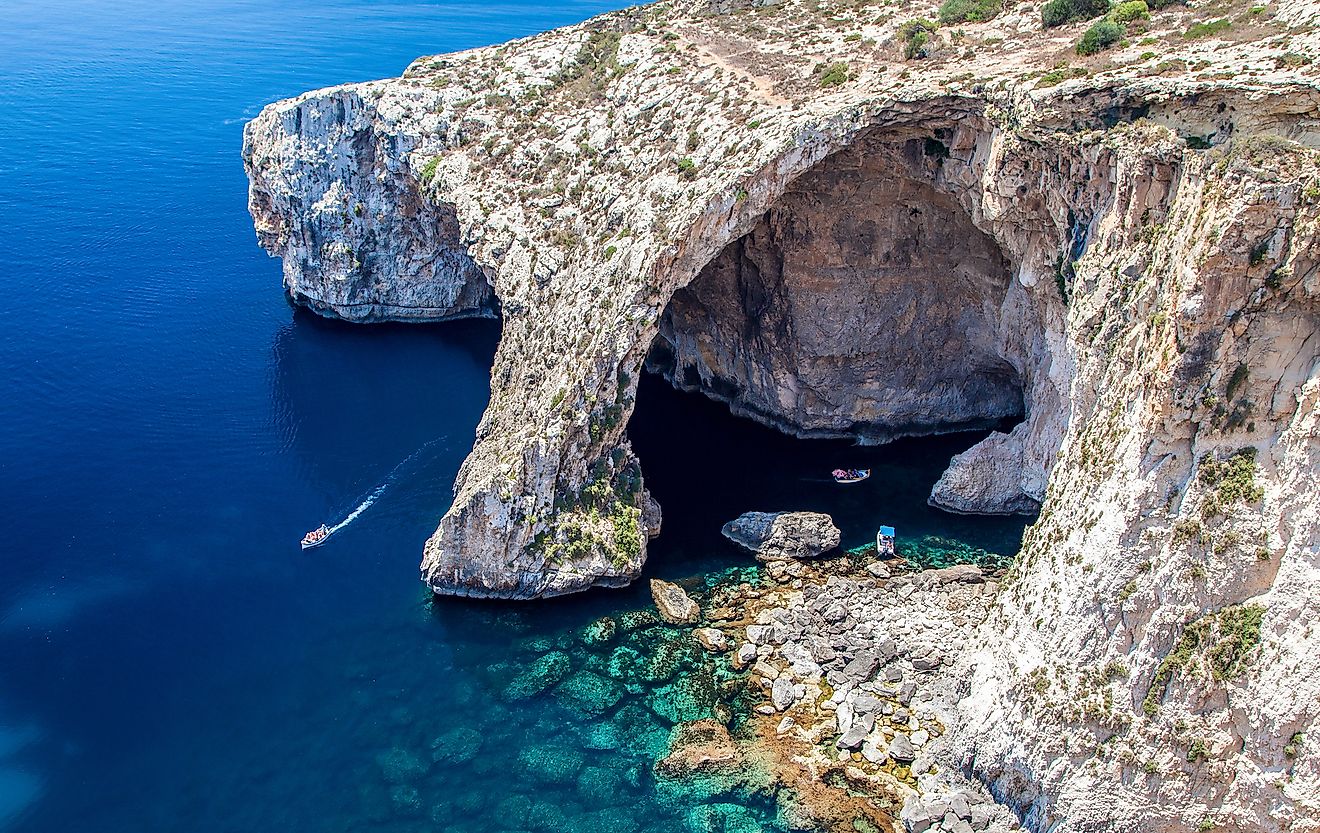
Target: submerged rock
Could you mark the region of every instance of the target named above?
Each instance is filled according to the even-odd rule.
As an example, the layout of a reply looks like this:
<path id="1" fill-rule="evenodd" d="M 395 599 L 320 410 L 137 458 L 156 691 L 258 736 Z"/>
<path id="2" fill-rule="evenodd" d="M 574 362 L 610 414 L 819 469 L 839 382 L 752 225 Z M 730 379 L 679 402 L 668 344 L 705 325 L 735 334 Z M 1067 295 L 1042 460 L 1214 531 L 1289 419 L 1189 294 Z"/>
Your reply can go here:
<path id="1" fill-rule="evenodd" d="M 613 618 L 606 616 L 592 622 L 583 629 L 582 636 L 583 643 L 593 647 L 606 644 L 613 640 L 618 630 L 617 622 Z"/>
<path id="2" fill-rule="evenodd" d="M 424 760 L 412 752 L 401 748 L 396 748 L 380 753 L 376 758 L 376 762 L 380 769 L 385 782 L 392 784 L 404 784 L 419 780 L 426 774 L 429 768 Z"/>
<path id="3" fill-rule="evenodd" d="M 471 727 L 458 727 L 436 737 L 431 743 L 432 761 L 438 764 L 461 764 L 473 759 L 480 750 L 482 743 L 482 735 Z"/>
<path id="4" fill-rule="evenodd" d="M 722 653 L 728 650 L 731 646 L 729 639 L 723 632 L 715 628 L 697 628 L 693 632 L 694 637 L 703 648 L 714 653 Z"/>
<path id="5" fill-rule="evenodd" d="M 697 672 L 682 675 L 673 682 L 654 691 L 649 699 L 650 708 L 657 716 L 670 723 L 681 723 L 711 716 L 718 690 L 713 676 L 707 668 Z"/>
<path id="6" fill-rule="evenodd" d="M 420 815 L 424 810 L 419 790 L 414 786 L 406 784 L 400 784 L 392 787 L 390 792 L 392 805 L 398 814 L 408 816 Z"/>
<path id="7" fill-rule="evenodd" d="M 618 630 L 622 632 L 627 633 L 652 627 L 660 623 L 659 618 L 652 611 L 643 609 L 624 612 L 617 619 Z"/>
<path id="8" fill-rule="evenodd" d="M 560 682 L 571 671 L 572 663 L 570 658 L 565 652 L 553 651 L 538 658 L 524 671 L 517 676 L 503 689 L 502 696 L 507 702 L 533 697 Z"/>
<path id="9" fill-rule="evenodd" d="M 699 772 L 707 773 L 731 768 L 739 762 L 740 754 L 726 727 L 710 718 L 677 725 L 670 736 L 670 754 L 656 764 L 657 773 L 671 777 L 680 777 Z"/>
<path id="10" fill-rule="evenodd" d="M 754 554 L 758 560 L 769 562 L 797 558 L 812 558 L 839 546 L 841 534 L 829 515 L 811 512 L 779 512 L 775 513 L 749 512 L 724 525 L 721 531 L 725 537 Z"/>
<path id="11" fill-rule="evenodd" d="M 614 649 L 606 660 L 604 667 L 605 672 L 612 678 L 625 683 L 632 683 L 640 677 L 646 666 L 646 659 L 638 650 L 626 645 L 620 645 Z"/>
<path id="12" fill-rule="evenodd" d="M 608 807 L 618 805 L 626 802 L 627 785 L 622 774 L 613 768 L 605 767 L 588 766 L 581 771 L 577 779 L 576 786 L 578 794 L 586 805 L 596 807 Z"/>
<path id="13" fill-rule="evenodd" d="M 566 679 L 555 691 L 555 696 L 568 707 L 589 715 L 601 715 L 617 704 L 624 694 L 621 687 L 612 680 L 589 671 L 581 671 Z"/>
<path id="14" fill-rule="evenodd" d="M 535 780 L 547 783 L 570 783 L 574 781 L 583 762 L 583 754 L 574 748 L 547 744 L 524 748 L 519 754 L 518 760 L 525 772 Z"/>
<path id="15" fill-rule="evenodd" d="M 700 616 L 700 609 L 697 603 L 678 585 L 658 579 L 652 579 L 650 585 L 652 596 L 661 617 L 665 622 L 672 624 L 694 624 Z"/>
<path id="16" fill-rule="evenodd" d="M 683 635 L 657 644 L 645 661 L 639 678 L 646 682 L 661 682 L 671 679 L 682 669 L 690 665 L 696 653 L 696 646 Z"/>
<path id="17" fill-rule="evenodd" d="M 701 805 L 690 810 L 687 817 L 687 827 L 694 833 L 762 833 L 763 827 L 753 814 L 743 805 L 728 803 Z"/>
<path id="18" fill-rule="evenodd" d="M 621 731 L 614 721 L 604 721 L 593 724 L 587 732 L 583 742 L 584 748 L 598 751 L 605 750 L 614 750 L 623 745 L 624 739 Z"/>

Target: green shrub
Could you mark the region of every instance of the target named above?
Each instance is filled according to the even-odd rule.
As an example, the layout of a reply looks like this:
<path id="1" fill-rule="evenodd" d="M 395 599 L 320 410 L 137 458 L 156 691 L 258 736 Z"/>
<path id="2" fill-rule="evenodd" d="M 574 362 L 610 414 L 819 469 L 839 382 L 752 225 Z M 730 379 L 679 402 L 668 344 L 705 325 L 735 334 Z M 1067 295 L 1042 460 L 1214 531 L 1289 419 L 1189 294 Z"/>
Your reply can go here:
<path id="1" fill-rule="evenodd" d="M 1150 19 L 1149 7 L 1145 0 L 1128 0 L 1128 2 L 1121 2 L 1114 6 L 1107 15 L 1108 19 L 1116 23 L 1123 24 L 1138 20 L 1146 20 Z"/>
<path id="2" fill-rule="evenodd" d="M 1213 679 L 1220 681 L 1236 677 L 1245 670 L 1252 651 L 1259 645 L 1261 638 L 1261 623 L 1266 608 L 1256 604 L 1227 606 L 1187 624 L 1174 648 L 1157 667 L 1142 706 L 1147 716 L 1153 716 L 1157 711 L 1174 673 L 1195 670 L 1204 661 Z"/>
<path id="3" fill-rule="evenodd" d="M 420 172 L 420 176 L 421 180 L 424 185 L 429 185 L 434 177 L 440 160 L 439 157 L 431 157 L 423 166 Z"/>
<path id="4" fill-rule="evenodd" d="M 939 23 L 943 25 L 950 25 L 967 22 L 984 22 L 992 19 L 1002 11 L 1003 5 L 1003 0 L 947 0 L 940 6 L 938 14 Z"/>
<path id="5" fill-rule="evenodd" d="M 1235 605 L 1222 609 L 1218 616 L 1218 640 L 1209 650 L 1207 656 L 1215 679 L 1222 680 L 1238 676 L 1246 667 L 1249 654 L 1261 641 L 1261 628 L 1265 607 L 1253 604 L 1243 606 Z"/>
<path id="6" fill-rule="evenodd" d="M 680 176 L 685 179 L 694 179 L 697 173 L 697 164 L 690 158 L 683 158 L 678 161 L 677 165 Z"/>
<path id="7" fill-rule="evenodd" d="M 639 527 L 640 509 L 618 502 L 611 514 L 614 545 L 611 561 L 617 567 L 621 569 L 640 556 L 642 534 Z"/>
<path id="8" fill-rule="evenodd" d="M 1150 9 L 1155 10 L 1166 8 L 1175 5 L 1186 5 L 1186 0 L 1147 0 L 1147 4 Z"/>
<path id="9" fill-rule="evenodd" d="M 1089 20 L 1104 14 L 1109 10 L 1111 0 L 1050 0 L 1041 8 L 1042 24 L 1047 28 L 1063 25 L 1068 23 Z"/>
<path id="10" fill-rule="evenodd" d="M 1188 27 L 1183 36 L 1185 39 L 1196 39 L 1208 37 L 1215 35 L 1228 29 L 1232 26 L 1232 22 L 1227 18 L 1220 18 L 1215 20 L 1202 23 L 1196 23 Z"/>
<path id="11" fill-rule="evenodd" d="M 1207 745 L 1204 740 L 1200 738 L 1196 738 L 1191 741 L 1186 757 L 1186 760 L 1191 763 L 1208 760 L 1209 755 Z"/>
<path id="12" fill-rule="evenodd" d="M 1238 502 L 1253 503 L 1260 501 L 1264 495 L 1264 489 L 1255 482 L 1256 465 L 1255 458 L 1257 452 L 1254 447 L 1244 447 L 1221 462 L 1208 453 L 1201 458 L 1197 476 L 1200 482 L 1209 487 L 1205 496 L 1203 508 L 1210 515 L 1218 514 L 1224 506 Z"/>
<path id="13" fill-rule="evenodd" d="M 1040 88 L 1052 86 L 1074 78 L 1086 77 L 1089 73 L 1085 68 L 1062 66 L 1043 73 L 1037 81 L 1035 86 Z M 1060 284 L 1060 292 L 1066 298 L 1066 289 L 1064 271 L 1060 268 L 1055 276 Z"/>
<path id="14" fill-rule="evenodd" d="M 1284 745 L 1283 752 L 1287 758 L 1294 758 L 1298 755 L 1301 746 L 1305 740 L 1305 734 L 1299 731 L 1293 734 L 1287 744 Z"/>
<path id="15" fill-rule="evenodd" d="M 928 56 L 928 52 L 926 48 L 931 36 L 938 29 L 938 23 L 922 18 L 909 19 L 899 27 L 897 34 L 904 44 L 904 58 L 908 60 L 922 59 Z"/>
<path id="16" fill-rule="evenodd" d="M 850 79 L 848 64 L 844 62 L 835 62 L 823 68 L 820 72 L 820 82 L 821 86 L 827 88 L 841 85 Z"/>
<path id="17" fill-rule="evenodd" d="M 1097 22 L 1088 28 L 1076 46 L 1076 52 L 1080 55 L 1091 55 L 1096 54 L 1114 45 L 1123 39 L 1126 29 L 1121 25 L 1108 19 Z"/>

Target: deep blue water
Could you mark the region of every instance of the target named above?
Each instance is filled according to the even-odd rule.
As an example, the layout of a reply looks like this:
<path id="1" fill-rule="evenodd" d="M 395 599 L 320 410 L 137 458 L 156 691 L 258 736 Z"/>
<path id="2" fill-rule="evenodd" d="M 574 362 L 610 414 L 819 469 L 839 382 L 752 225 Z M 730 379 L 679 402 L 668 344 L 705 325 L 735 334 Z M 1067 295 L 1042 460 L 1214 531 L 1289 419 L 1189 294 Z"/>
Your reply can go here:
<path id="1" fill-rule="evenodd" d="M 633 678 L 607 718 L 635 740 L 620 747 L 590 735 L 606 718 L 563 693 L 510 701 L 500 693 L 538 657 L 562 648 L 575 673 L 606 672 L 602 651 L 583 648 L 576 633 L 594 618 L 646 605 L 641 588 L 528 606 L 428 601 L 415 576 L 421 545 L 443 511 L 487 396 L 487 372 L 499 330 L 494 322 L 360 328 L 321 321 L 284 305 L 277 264 L 254 245 L 239 154 L 242 124 L 265 103 L 322 85 L 396 75 L 413 57 L 494 42 L 585 18 L 618 3 L 417 3 L 362 0 L 184 0 L 175 3 L 9 0 L 0 6 L 0 222 L 0 386 L 0 496 L 8 520 L 0 544 L 0 831 L 424 830 L 731 830 L 734 804 L 765 821 L 767 797 L 749 788 L 716 797 L 666 794 L 649 772 L 669 726 Z M 1020 522 L 955 519 L 925 509 L 923 495 L 947 458 L 975 438 L 953 437 L 856 452 L 839 443 L 796 443 L 647 379 L 631 429 L 652 485 L 669 514 L 650 569 L 674 578 L 744 563 L 718 540 L 718 523 L 747 508 L 823 508 L 836 512 L 853 544 L 887 519 L 911 535 L 946 534 L 1002 553 L 1015 548 Z M 310 558 L 295 546 L 303 531 L 348 509 L 404 459 L 379 503 Z M 812 478 L 836 461 L 887 464 L 886 475 L 846 493 Z M 637 645 L 670 637 L 640 629 Z"/>

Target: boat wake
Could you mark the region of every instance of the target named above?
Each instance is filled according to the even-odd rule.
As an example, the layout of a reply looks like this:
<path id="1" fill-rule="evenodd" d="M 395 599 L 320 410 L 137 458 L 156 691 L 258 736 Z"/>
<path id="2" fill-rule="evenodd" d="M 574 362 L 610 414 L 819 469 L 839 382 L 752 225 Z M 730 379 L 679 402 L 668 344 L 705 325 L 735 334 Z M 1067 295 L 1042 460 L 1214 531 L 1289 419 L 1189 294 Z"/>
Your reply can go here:
<path id="1" fill-rule="evenodd" d="M 346 527 L 368 509 L 384 492 L 388 487 L 388 481 L 379 485 L 360 502 L 350 513 L 337 523 L 328 527 L 327 537 Z"/>
<path id="2" fill-rule="evenodd" d="M 393 485 L 398 481 L 412 463 L 430 448 L 446 439 L 445 435 L 425 443 L 393 468 L 381 483 L 363 497 L 351 511 L 335 524 L 326 526 L 326 533 L 316 541 L 316 545 L 323 543 L 330 537 L 350 524 L 364 513 Z"/>

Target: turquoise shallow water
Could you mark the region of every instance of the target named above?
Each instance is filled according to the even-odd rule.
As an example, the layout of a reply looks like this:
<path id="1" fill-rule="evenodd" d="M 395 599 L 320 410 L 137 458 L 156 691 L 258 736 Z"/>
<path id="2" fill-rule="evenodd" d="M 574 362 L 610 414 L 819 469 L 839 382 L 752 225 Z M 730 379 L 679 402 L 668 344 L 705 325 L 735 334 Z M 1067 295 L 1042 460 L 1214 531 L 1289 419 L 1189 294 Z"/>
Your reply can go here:
<path id="1" fill-rule="evenodd" d="M 348 327 L 290 311 L 280 295 L 278 265 L 255 247 L 238 153 L 242 123 L 267 102 L 321 85 L 397 74 L 413 56 L 494 42 L 589 16 L 611 4 L 439 3 L 285 0 L 194 0 L 170 4 L 16 0 L 0 6 L 7 47 L 0 51 L 0 254 L 6 304 L 0 306 L 0 497 L 10 510 L 0 555 L 0 831 L 424 830 L 714 830 L 773 824 L 770 797 L 749 787 L 724 794 L 674 793 L 650 769 L 676 712 L 654 692 L 679 680 L 714 680 L 677 634 L 652 626 L 631 630 L 634 649 L 648 660 L 673 654 L 669 675 L 608 661 L 624 639 L 588 647 L 580 633 L 594 620 L 647 606 L 643 587 L 528 606 L 427 600 L 415 575 L 421 545 L 441 513 L 487 397 L 486 377 L 499 329 L 492 321 L 432 327 Z M 1017 545 L 1021 522 L 955 518 L 928 510 L 923 497 L 945 460 L 975 439 L 964 435 L 857 451 L 841 443 L 797 443 L 646 379 L 631 432 L 667 519 L 649 569 L 660 576 L 694 579 L 748 563 L 719 539 L 718 525 L 744 509 L 817 508 L 835 512 L 852 546 L 889 521 L 911 542 L 939 534 L 1002 554 Z M 323 549 L 304 555 L 295 544 L 304 530 L 346 512 L 404 459 L 381 499 Z M 558 667 L 556 688 L 510 700 L 509 684 L 538 663 Z M 843 490 L 820 477 L 837 464 L 876 466 L 872 481 Z"/>

